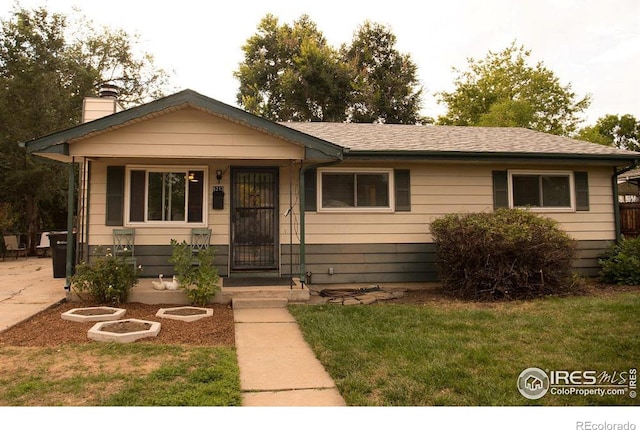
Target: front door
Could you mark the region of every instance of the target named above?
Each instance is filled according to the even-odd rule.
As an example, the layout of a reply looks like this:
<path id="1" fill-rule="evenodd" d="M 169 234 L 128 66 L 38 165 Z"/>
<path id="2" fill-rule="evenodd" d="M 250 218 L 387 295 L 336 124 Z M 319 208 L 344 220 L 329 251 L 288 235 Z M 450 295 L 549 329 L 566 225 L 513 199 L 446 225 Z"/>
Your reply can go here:
<path id="1" fill-rule="evenodd" d="M 232 168 L 231 222 L 231 270 L 278 270 L 278 168 Z"/>

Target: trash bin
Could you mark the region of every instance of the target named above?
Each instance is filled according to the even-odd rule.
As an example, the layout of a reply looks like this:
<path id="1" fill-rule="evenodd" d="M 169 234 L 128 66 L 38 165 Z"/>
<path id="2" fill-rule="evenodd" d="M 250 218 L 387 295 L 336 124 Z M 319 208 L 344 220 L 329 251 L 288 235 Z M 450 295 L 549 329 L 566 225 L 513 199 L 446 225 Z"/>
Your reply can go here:
<path id="1" fill-rule="evenodd" d="M 53 278 L 66 278 L 66 265 L 67 243 L 67 231 L 62 232 L 53 232 L 49 233 L 50 244 L 52 257 L 53 269 Z M 72 264 L 72 274 L 75 270 L 75 258 Z M 75 232 L 73 237 L 75 243 Z"/>

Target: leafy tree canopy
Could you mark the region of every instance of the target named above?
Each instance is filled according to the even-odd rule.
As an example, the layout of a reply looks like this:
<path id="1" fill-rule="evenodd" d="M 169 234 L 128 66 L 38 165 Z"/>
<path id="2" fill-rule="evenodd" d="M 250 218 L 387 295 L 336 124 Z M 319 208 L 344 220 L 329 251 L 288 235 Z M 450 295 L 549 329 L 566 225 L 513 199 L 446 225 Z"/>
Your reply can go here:
<path id="1" fill-rule="evenodd" d="M 513 43 L 501 52 L 490 52 L 484 59 L 478 60 L 472 58 L 468 59 L 468 69 L 464 71 L 453 68 L 458 75 L 454 81 L 455 89 L 450 92 L 441 92 L 437 94 L 439 102 L 447 105 L 448 110 L 444 116 L 439 117 L 438 123 L 444 125 L 485 126 L 518 126 L 559 135 L 568 135 L 574 132 L 579 122 L 578 115 L 590 105 L 590 95 L 579 99 L 571 89 L 571 85 L 561 85 L 555 74 L 540 62 L 533 66 L 527 63 L 531 51 Z"/>
<path id="2" fill-rule="evenodd" d="M 18 143 L 76 125 L 81 121 L 83 97 L 95 95 L 102 83 L 111 83 L 120 87 L 120 98 L 125 105 L 137 104 L 149 98 L 155 98 L 162 95 L 168 80 L 168 74 L 154 67 L 150 54 L 136 54 L 137 38 L 123 31 L 104 28 L 96 30 L 92 22 L 81 16 L 74 17 L 73 23 L 63 14 L 49 12 L 43 7 L 28 10 L 16 4 L 9 18 L 0 22 L 0 201 L 11 206 L 4 209 L 7 213 L 22 214 L 7 230 L 28 231 L 31 237 L 35 237 L 37 229 L 62 228 L 54 217 L 66 211 L 66 169 L 60 164 L 44 161 L 25 152 Z"/>
<path id="3" fill-rule="evenodd" d="M 620 115 L 608 114 L 598 119 L 595 125 L 585 127 L 579 131 L 577 138 L 592 142 L 624 149 L 636 151 L 640 151 L 640 121 L 630 114 Z"/>
<path id="4" fill-rule="evenodd" d="M 291 25 L 280 24 L 275 16 L 269 14 L 262 19 L 255 34 L 249 38 L 243 47 L 244 60 L 234 74 L 240 83 L 237 99 L 238 103 L 248 111 L 274 121 L 334 121 L 415 123 L 418 118 L 421 91 L 418 87 L 416 76 L 416 66 L 407 55 L 399 53 L 394 47 L 397 40 L 388 28 L 367 22 L 357 30 L 350 46 L 343 45 L 339 50 L 330 46 L 315 23 L 305 14 Z"/>
<path id="5" fill-rule="evenodd" d="M 342 58 L 354 68 L 355 79 L 352 83 L 354 94 L 353 100 L 349 108 L 351 122 L 367 122 L 404 123 L 409 124 L 418 122 L 422 90 L 419 86 L 417 76 L 417 67 L 408 54 L 402 54 L 395 48 L 396 36 L 385 26 L 367 21 L 359 27 L 349 47 L 342 47 Z"/>

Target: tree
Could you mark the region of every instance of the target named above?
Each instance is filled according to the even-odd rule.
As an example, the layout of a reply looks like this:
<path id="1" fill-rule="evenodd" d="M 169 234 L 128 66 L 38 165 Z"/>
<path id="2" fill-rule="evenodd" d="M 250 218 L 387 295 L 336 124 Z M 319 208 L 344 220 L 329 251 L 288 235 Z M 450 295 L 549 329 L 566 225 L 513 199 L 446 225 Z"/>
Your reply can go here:
<path id="1" fill-rule="evenodd" d="M 468 70 L 464 71 L 453 68 L 458 75 L 454 81 L 455 91 L 437 93 L 440 103 L 447 104 L 448 111 L 437 120 L 444 125 L 487 126 L 517 126 L 560 135 L 568 135 L 575 131 L 579 122 L 578 114 L 584 111 L 590 104 L 590 95 L 578 99 L 570 84 L 562 86 L 555 74 L 540 62 L 533 66 L 526 64 L 531 52 L 514 43 L 499 53 L 490 52 L 483 60 L 468 59 Z"/>
<path id="2" fill-rule="evenodd" d="M 595 125 L 585 127 L 579 131 L 577 138 L 592 142 L 624 149 L 636 151 L 640 151 L 640 122 L 633 115 L 629 114 L 621 115 L 608 114 L 598 119 Z"/>
<path id="3" fill-rule="evenodd" d="M 49 13 L 44 7 L 28 10 L 16 5 L 9 19 L 0 22 L 0 201 L 10 205 L 9 212 L 24 214 L 8 229 L 28 232 L 31 251 L 34 247 L 38 230 L 62 227 L 56 217 L 66 220 L 67 186 L 67 172 L 62 165 L 44 160 L 27 153 L 17 144 L 80 123 L 83 97 L 95 95 L 101 84 L 108 82 L 118 85 L 121 89 L 120 97 L 125 105 L 138 103 L 146 98 L 161 95 L 169 75 L 153 66 L 152 59 L 148 54 L 134 55 L 137 38 L 119 30 L 95 30 L 92 23 L 83 17 L 78 17 L 73 28 L 69 26 L 67 16 L 57 13 Z M 69 34 L 78 35 L 72 40 Z"/>
<path id="4" fill-rule="evenodd" d="M 236 101 L 248 111 L 274 121 L 340 121 L 344 119 L 350 91 L 350 70 L 341 62 L 337 52 L 328 45 L 324 37 L 315 24 L 305 14 L 292 25 L 279 25 L 277 18 L 268 13 L 260 22 L 257 33 L 248 39 L 243 47 L 244 61 L 233 75 L 241 82 Z"/>
<path id="5" fill-rule="evenodd" d="M 395 48 L 396 37 L 389 28 L 379 24 L 366 21 L 356 32 L 350 46 L 342 48 L 342 55 L 345 61 L 354 68 L 355 76 L 353 101 L 350 105 L 350 122 L 374 122 L 414 124 L 420 120 L 419 114 L 422 90 L 417 79 L 417 67 L 408 54 L 402 54 Z"/>
<path id="6" fill-rule="evenodd" d="M 237 99 L 238 103 L 248 111 L 274 121 L 342 121 L 365 122 L 382 121 L 392 123 L 416 123 L 419 118 L 421 89 L 417 88 L 416 67 L 408 55 L 399 53 L 395 48 L 396 39 L 389 29 L 377 24 L 365 23 L 356 33 L 350 46 L 343 45 L 338 51 L 327 44 L 325 37 L 306 14 L 291 25 L 280 25 L 277 18 L 270 14 L 261 20 L 256 34 L 250 37 L 243 47 L 244 60 L 234 74 L 240 83 Z"/>

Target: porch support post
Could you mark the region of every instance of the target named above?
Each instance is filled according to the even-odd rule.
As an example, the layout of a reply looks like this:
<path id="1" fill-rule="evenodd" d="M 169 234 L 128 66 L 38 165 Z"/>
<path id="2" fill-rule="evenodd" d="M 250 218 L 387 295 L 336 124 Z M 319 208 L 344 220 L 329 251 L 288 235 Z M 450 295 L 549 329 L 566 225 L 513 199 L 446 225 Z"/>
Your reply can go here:
<path id="1" fill-rule="evenodd" d="M 306 281 L 305 246 L 305 209 L 306 205 L 305 192 L 305 172 L 310 168 L 303 166 L 300 168 L 299 179 L 299 191 L 300 213 L 300 233 L 299 250 L 300 280 L 302 285 L 306 284 L 307 280 Z"/>
<path id="2" fill-rule="evenodd" d="M 65 289 L 70 291 L 71 282 L 71 278 L 73 270 L 74 248 L 75 246 L 73 226 L 74 201 L 75 189 L 75 175 L 74 160 L 73 156 L 71 161 L 68 165 L 68 200 L 67 233 L 66 262 L 66 278 Z"/>

